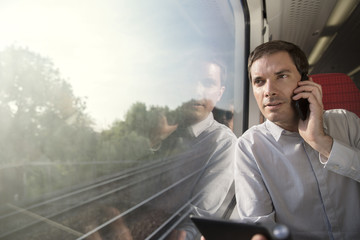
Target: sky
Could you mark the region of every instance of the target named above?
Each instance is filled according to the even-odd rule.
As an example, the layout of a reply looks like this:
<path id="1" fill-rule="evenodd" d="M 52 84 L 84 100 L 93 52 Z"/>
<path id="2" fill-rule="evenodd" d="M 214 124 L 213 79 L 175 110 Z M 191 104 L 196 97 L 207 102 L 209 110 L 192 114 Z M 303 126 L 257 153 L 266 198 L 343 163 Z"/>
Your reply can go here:
<path id="1" fill-rule="evenodd" d="M 148 105 L 167 106 L 174 109 L 187 98 L 186 92 L 180 94 L 177 90 L 185 84 L 179 79 L 180 74 L 176 68 L 172 67 L 184 51 L 184 46 L 190 45 L 187 35 L 191 32 L 181 16 L 181 11 L 176 11 L 177 7 L 172 0 L 157 0 L 162 5 L 154 5 L 152 1 L 140 0 L 136 1 L 100 0 L 79 0 L 75 1 L 67 0 L 56 1 L 42 0 L 3 0 L 0 4 L 0 50 L 11 45 L 26 47 L 30 50 L 51 59 L 60 72 L 61 76 L 69 82 L 73 89 L 75 96 L 85 99 L 87 104 L 87 112 L 95 121 L 97 130 L 109 127 L 114 120 L 123 118 L 130 106 L 137 101 L 144 102 Z M 171 78 L 172 86 L 168 85 Z"/>

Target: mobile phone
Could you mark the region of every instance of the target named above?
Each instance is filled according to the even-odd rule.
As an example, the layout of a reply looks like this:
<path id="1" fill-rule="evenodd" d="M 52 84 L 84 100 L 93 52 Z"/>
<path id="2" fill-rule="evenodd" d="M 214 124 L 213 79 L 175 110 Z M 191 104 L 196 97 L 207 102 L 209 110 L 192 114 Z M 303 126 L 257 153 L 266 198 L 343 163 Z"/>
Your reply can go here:
<path id="1" fill-rule="evenodd" d="M 235 240 L 233 239 L 250 240 L 256 234 L 260 234 L 264 236 L 270 240 L 291 240 L 290 231 L 287 226 L 278 224 L 271 226 L 266 225 L 259 223 L 244 223 L 238 222 L 231 220 L 218 219 L 206 217 L 190 216 L 190 218 L 194 223 L 206 240 Z"/>
<path id="2" fill-rule="evenodd" d="M 306 120 L 309 110 L 309 103 L 307 99 L 303 98 L 300 99 L 295 101 L 295 108 L 299 116 L 302 120 Z M 307 74 L 305 73 L 303 73 L 301 77 L 301 81 L 308 80 Z"/>

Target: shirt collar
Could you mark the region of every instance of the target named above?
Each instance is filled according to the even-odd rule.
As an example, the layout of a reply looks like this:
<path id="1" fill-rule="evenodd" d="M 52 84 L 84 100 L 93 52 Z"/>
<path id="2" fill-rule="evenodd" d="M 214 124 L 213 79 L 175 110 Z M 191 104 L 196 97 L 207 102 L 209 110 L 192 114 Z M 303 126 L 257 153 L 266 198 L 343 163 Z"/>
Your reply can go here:
<path id="1" fill-rule="evenodd" d="M 283 133 L 285 132 L 285 130 L 279 126 L 272 122 L 268 120 L 266 120 L 265 125 L 268 130 L 273 136 L 276 141 L 278 141 Z"/>
<path id="2" fill-rule="evenodd" d="M 214 119 L 212 112 L 210 112 L 208 116 L 203 120 L 193 125 L 188 128 L 191 133 L 196 137 L 197 137 L 213 123 Z"/>
<path id="3" fill-rule="evenodd" d="M 300 134 L 298 132 L 294 132 L 288 131 L 279 126 L 272 122 L 268 120 L 266 120 L 265 125 L 268 130 L 272 135 L 276 141 L 279 141 L 280 137 L 284 135 L 288 136 L 299 137 L 301 138 Z"/>

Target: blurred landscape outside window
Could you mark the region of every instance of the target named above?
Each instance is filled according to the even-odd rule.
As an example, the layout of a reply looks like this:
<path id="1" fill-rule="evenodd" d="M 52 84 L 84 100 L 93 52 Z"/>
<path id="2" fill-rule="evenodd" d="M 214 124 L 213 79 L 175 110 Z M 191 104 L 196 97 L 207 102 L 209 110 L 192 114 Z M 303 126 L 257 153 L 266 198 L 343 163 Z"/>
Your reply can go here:
<path id="1" fill-rule="evenodd" d="M 116 225 L 128 239 L 142 239 L 166 221 L 168 212 L 175 213 L 171 205 L 159 211 L 160 206 L 144 203 L 144 199 L 149 199 L 173 184 L 161 171 L 168 171 L 162 158 L 153 154 L 157 145 L 153 138 L 160 124 L 165 124 L 170 135 L 175 130 L 183 113 L 181 109 L 182 104 L 193 98 L 191 90 L 192 84 L 185 67 L 185 62 L 195 51 L 214 51 L 222 60 L 226 68 L 225 91 L 221 100 L 217 103 L 215 116 L 225 120 L 224 124 L 231 128 L 233 107 L 235 30 L 233 11 L 230 1 L 173 0 L 140 1 L 82 1 L 8 0 L 0 2 L 0 209 L 0 239 L 85 239 L 85 234 L 92 231 L 109 239 L 118 239 L 109 229 Z M 149 218 L 141 222 L 139 215 L 126 215 L 126 211 L 141 205 Z M 93 233 L 87 239 L 97 239 Z"/>

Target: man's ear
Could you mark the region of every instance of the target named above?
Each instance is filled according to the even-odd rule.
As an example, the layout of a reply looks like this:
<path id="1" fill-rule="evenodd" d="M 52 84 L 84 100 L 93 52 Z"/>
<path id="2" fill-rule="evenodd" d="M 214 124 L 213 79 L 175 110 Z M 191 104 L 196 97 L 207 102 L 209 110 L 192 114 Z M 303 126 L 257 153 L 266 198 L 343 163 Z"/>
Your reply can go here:
<path id="1" fill-rule="evenodd" d="M 219 95 L 218 96 L 217 101 L 221 101 L 220 100 L 225 90 L 225 86 L 222 86 L 219 91 Z"/>

